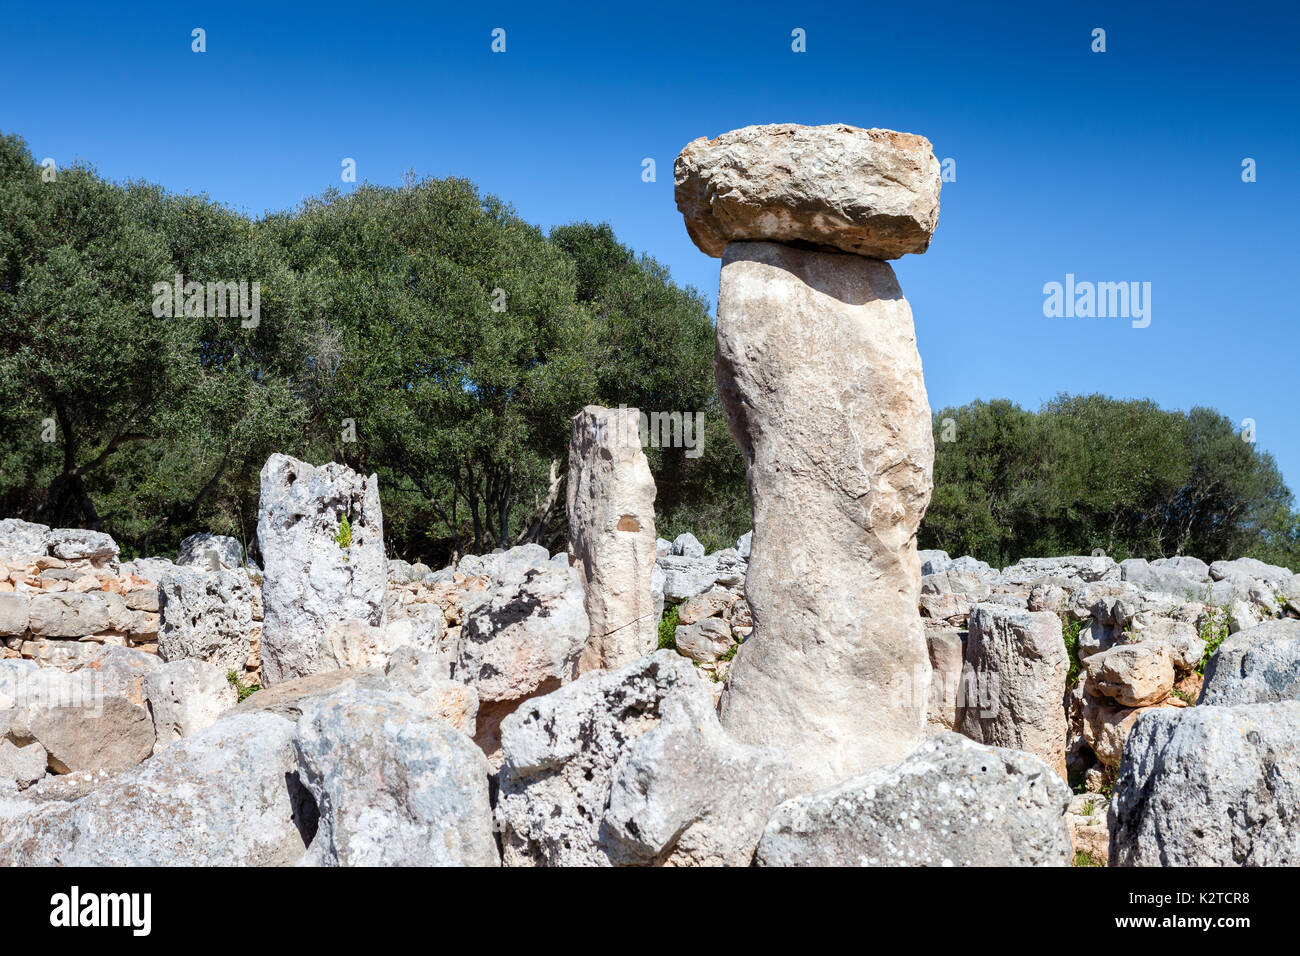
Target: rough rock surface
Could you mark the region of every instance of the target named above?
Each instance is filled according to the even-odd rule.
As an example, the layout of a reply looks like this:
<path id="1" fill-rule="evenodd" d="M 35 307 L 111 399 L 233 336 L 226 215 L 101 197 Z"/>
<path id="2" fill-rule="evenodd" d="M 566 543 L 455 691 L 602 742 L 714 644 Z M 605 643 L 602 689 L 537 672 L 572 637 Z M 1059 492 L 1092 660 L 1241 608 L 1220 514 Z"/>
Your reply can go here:
<path id="1" fill-rule="evenodd" d="M 1072 841 L 1063 816 L 1071 795 L 1068 787 L 1047 763 L 1027 753 L 978 744 L 960 735 L 947 732 L 924 742 L 913 754 L 897 765 L 876 768 L 831 788 L 791 799 L 779 806 L 768 823 L 756 854 L 756 863 L 767 866 L 1068 866 Z"/>
<path id="2" fill-rule="evenodd" d="M 244 566 L 244 549 L 239 540 L 230 536 L 199 533 L 188 537 L 181 541 L 176 562 L 180 566 L 196 566 L 207 570 L 238 569 Z"/>
<path id="3" fill-rule="evenodd" d="M 50 527 L 42 524 L 33 523 L 14 518 L 0 519 L 0 553 L 15 559 L 40 557 L 49 554 Z"/>
<path id="4" fill-rule="evenodd" d="M 1229 705 L 1300 699 L 1300 620 L 1282 619 L 1262 623 L 1252 628 L 1237 632 L 1224 640 L 1205 668 L 1205 678 L 1198 704 Z"/>
<path id="5" fill-rule="evenodd" d="M 499 863 L 488 793 L 488 764 L 483 754 L 465 735 L 431 716 L 408 695 L 359 690 L 354 694 L 337 694 L 310 702 L 296 728 L 294 742 L 302 782 L 312 794 L 319 810 L 319 829 L 302 865 L 355 866 L 495 866 Z"/>
<path id="6" fill-rule="evenodd" d="M 926 628 L 928 651 L 932 669 L 930 703 L 927 715 L 927 734 L 932 735 L 946 731 L 958 731 L 964 718 L 965 704 L 963 689 L 964 669 L 964 632 L 955 627 L 940 626 Z"/>
<path id="7" fill-rule="evenodd" d="M 1300 701 L 1200 707 L 1146 714 L 1133 726 L 1115 786 L 1109 815 L 1111 864 L 1127 866 L 1295 866 L 1300 862 Z"/>
<path id="8" fill-rule="evenodd" d="M 214 723 L 220 715 L 237 703 L 237 692 L 220 668 L 200 660 L 186 659 L 167 663 L 148 674 L 144 682 L 144 693 L 153 722 L 156 739 L 154 753 L 183 738 L 191 736 Z"/>
<path id="9" fill-rule="evenodd" d="M 203 569 L 178 567 L 159 580 L 159 622 L 158 655 L 165 661 L 195 659 L 215 665 L 223 674 L 233 671 L 242 676 L 250 657 L 253 622 L 253 587 L 247 573 L 241 569 L 212 571 Z"/>
<path id="10" fill-rule="evenodd" d="M 798 242 L 877 259 L 890 259 L 927 250 L 939 216 L 940 168 L 927 138 L 883 129 L 864 129 L 840 124 L 813 126 L 774 124 L 737 129 L 713 139 L 699 138 L 683 148 L 675 163 L 675 198 L 693 242 L 708 255 L 721 258 L 727 243 L 743 240 Z"/>
<path id="11" fill-rule="evenodd" d="M 736 242 L 725 251 L 719 297 L 716 370 L 721 399 L 745 460 L 755 525 L 745 586 L 755 630 L 737 653 L 721 703 L 722 724 L 742 742 L 771 745 L 792 758 L 806 788 L 828 785 L 867 768 L 896 761 L 915 748 L 925 728 L 930 666 L 918 606 L 920 575 L 915 536 L 930 495 L 933 446 L 931 418 L 909 309 L 889 264 L 856 256 L 803 250 L 764 242 Z"/>
<path id="12" fill-rule="evenodd" d="M 704 662 L 716 660 L 728 651 L 735 642 L 731 629 L 727 622 L 717 617 L 710 617 L 689 625 L 679 626 L 675 629 L 675 642 L 678 652 L 698 662 Z"/>
<path id="13" fill-rule="evenodd" d="M 49 866 L 248 866 L 293 864 L 302 856 L 315 828 L 315 806 L 298 784 L 292 743 L 293 723 L 264 713 L 229 717 L 194 736 L 178 742 L 137 769 L 119 775 L 74 802 L 35 803 L 26 813 L 0 812 L 0 865 Z"/>
<path id="14" fill-rule="evenodd" d="M 37 741 L 21 747 L 0 736 L 0 794 L 7 788 L 24 789 L 46 777 L 48 754 Z"/>
<path id="15" fill-rule="evenodd" d="M 49 533 L 47 541 L 50 554 L 60 559 L 68 561 L 86 560 L 99 567 L 114 567 L 118 565 L 119 548 L 110 535 L 100 532 L 78 529 L 54 529 Z"/>
<path id="16" fill-rule="evenodd" d="M 17 745 L 24 746 L 35 740 L 48 752 L 48 767 L 57 773 L 91 770 L 121 771 L 136 766 L 153 752 L 155 737 L 153 722 L 145 703 L 144 682 L 149 672 L 160 664 L 155 656 L 111 645 L 98 650 L 96 656 L 70 673 L 51 668 L 32 669 L 18 675 L 6 697 L 13 699 L 8 709 L 0 700 L 0 729 Z"/>
<path id="17" fill-rule="evenodd" d="M 267 685 L 317 672 L 317 653 L 332 627 L 346 621 L 382 627 L 387 572 L 377 476 L 364 477 L 337 463 L 315 467 L 284 455 L 272 455 L 262 469 L 258 535 L 264 566 L 263 594 L 264 620 L 261 641 L 262 674 Z M 351 539 L 344 547 L 342 525 L 347 517 Z"/>
<path id="18" fill-rule="evenodd" d="M 977 605 L 971 612 L 969 634 L 966 644 L 966 661 L 973 673 L 975 687 L 968 691 L 961 729 L 969 738 L 986 744 L 1026 751 L 1040 757 L 1066 778 L 1065 758 L 1067 725 L 1064 702 L 1069 662 L 1059 618 L 1051 612 L 1031 612 L 988 603 Z M 972 698 L 980 703 L 972 707 Z"/>
<path id="19" fill-rule="evenodd" d="M 1125 707 L 1145 707 L 1167 698 L 1175 683 L 1174 665 L 1169 648 L 1163 644 L 1141 643 L 1117 645 L 1089 657 L 1083 664 L 1088 692 L 1100 697 L 1109 697 Z"/>
<path id="20" fill-rule="evenodd" d="M 502 723 L 504 758 L 496 813 L 507 865 L 747 865 L 769 812 L 787 794 L 783 762 L 770 750 L 736 744 L 717 723 L 710 692 L 689 661 L 665 649 L 614 672 L 590 672 L 557 692 L 530 701 Z"/>
<path id="21" fill-rule="evenodd" d="M 1126 742 L 1137 719 L 1142 715 L 1149 712 L 1181 709 L 1169 699 L 1148 707 L 1133 708 L 1110 705 L 1087 697 L 1081 716 L 1082 736 L 1101 764 L 1114 770 L 1120 767 Z"/>
<path id="22" fill-rule="evenodd" d="M 655 649 L 657 624 L 650 580 L 655 562 L 654 482 L 639 436 L 640 411 L 634 408 L 610 409 L 589 405 L 572 419 L 567 492 L 567 512 L 571 561 L 582 581 L 590 636 L 579 663 L 579 671 L 618 668 L 641 657 Z"/>
<path id="23" fill-rule="evenodd" d="M 465 599 L 465 617 L 452 677 L 475 688 L 479 704 L 475 740 L 494 761 L 500 750 L 500 722 L 526 699 L 552 691 L 576 677 L 578 660 L 590 636 L 582 589 L 574 569 L 551 566 L 531 569 L 494 589 L 469 595 Z"/>

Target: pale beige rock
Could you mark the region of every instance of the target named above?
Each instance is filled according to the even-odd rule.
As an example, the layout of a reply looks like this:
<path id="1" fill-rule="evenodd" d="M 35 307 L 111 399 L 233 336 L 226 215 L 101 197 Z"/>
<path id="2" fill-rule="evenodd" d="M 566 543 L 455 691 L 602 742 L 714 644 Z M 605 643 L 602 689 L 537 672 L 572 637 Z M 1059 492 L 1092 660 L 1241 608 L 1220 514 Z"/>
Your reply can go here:
<path id="1" fill-rule="evenodd" d="M 1065 760 L 1068 723 L 1064 704 L 1069 661 L 1059 618 L 1052 612 L 1034 612 L 992 603 L 980 603 L 971 612 L 965 659 L 972 672 L 972 685 L 968 687 L 961 732 L 979 742 L 1034 753 L 1067 778 Z"/>
<path id="2" fill-rule="evenodd" d="M 0 635 L 7 636 L 20 636 L 27 632 L 31 599 L 27 594 L 8 593 L 0 595 Z"/>
<path id="3" fill-rule="evenodd" d="M 1113 769 L 1119 769 L 1125 743 L 1134 724 L 1139 716 L 1145 712 L 1180 706 L 1175 699 L 1168 699 L 1152 706 L 1133 708 L 1112 706 L 1088 696 L 1083 711 L 1083 734 L 1086 741 L 1102 764 Z"/>
<path id="4" fill-rule="evenodd" d="M 927 735 L 932 736 L 945 731 L 958 731 L 964 714 L 962 688 L 964 648 L 961 629 L 951 626 L 928 626 L 925 631 L 929 657 L 932 669 L 930 703 L 927 718 Z"/>
<path id="5" fill-rule="evenodd" d="M 805 790 L 830 785 L 872 767 L 901 761 L 922 741 L 929 695 L 930 664 L 919 611 L 920 571 L 915 536 L 931 492 L 933 445 L 930 413 L 909 309 L 889 264 L 856 256 L 798 249 L 762 241 L 730 244 L 723 261 L 718 310 L 716 371 L 721 399 L 747 464 L 754 525 L 746 589 L 755 629 L 735 657 L 721 701 L 721 722 L 739 741 L 776 747 L 792 760 Z"/>
<path id="6" fill-rule="evenodd" d="M 690 625 L 678 626 L 675 630 L 675 642 L 678 652 L 698 662 L 711 662 L 725 654 L 735 642 L 730 626 L 726 621 L 718 617 L 708 617 Z"/>
<path id="7" fill-rule="evenodd" d="M 1171 653 L 1167 644 L 1143 643 L 1117 645 L 1090 657 L 1083 664 L 1088 692 L 1099 697 L 1109 697 L 1125 707 L 1142 707 L 1157 703 L 1169 696 L 1176 681 Z"/>
<path id="8" fill-rule="evenodd" d="M 657 642 L 657 616 L 650 582 L 655 560 L 654 483 L 640 440 L 638 409 L 609 409 L 589 405 L 572 420 L 567 497 L 570 560 L 582 582 L 590 636 L 579 660 L 579 672 L 621 667 L 653 651 Z"/>
<path id="9" fill-rule="evenodd" d="M 699 138 L 683 148 L 675 163 L 675 198 L 693 242 L 709 256 L 721 257 L 728 242 L 754 240 L 803 243 L 885 260 L 925 251 L 938 221 L 941 169 L 926 138 L 912 134 L 835 124 L 820 126 L 776 124 L 741 128 L 712 139 Z"/>
<path id="10" fill-rule="evenodd" d="M 736 599 L 736 594 L 724 588 L 715 587 L 684 602 L 678 608 L 678 624 L 683 625 L 692 625 L 704 619 L 720 615 L 732 606 Z"/>

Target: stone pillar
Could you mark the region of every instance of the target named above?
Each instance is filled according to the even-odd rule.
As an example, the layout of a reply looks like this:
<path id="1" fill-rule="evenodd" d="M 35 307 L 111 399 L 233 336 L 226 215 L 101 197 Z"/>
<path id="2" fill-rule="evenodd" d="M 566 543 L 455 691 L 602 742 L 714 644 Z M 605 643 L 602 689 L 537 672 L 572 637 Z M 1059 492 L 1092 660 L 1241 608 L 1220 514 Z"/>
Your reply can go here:
<path id="1" fill-rule="evenodd" d="M 318 672 L 323 648 L 328 652 L 332 633 L 359 625 L 381 627 L 384 623 L 384 599 L 387 574 L 377 476 L 365 477 L 336 462 L 317 467 L 284 455 L 271 455 L 261 472 L 258 537 L 263 560 L 263 624 L 260 647 L 264 683 L 273 684 Z"/>
<path id="2" fill-rule="evenodd" d="M 982 603 L 972 607 L 966 649 L 967 676 L 963 691 L 966 705 L 959 731 L 977 742 L 1036 754 L 1067 780 L 1066 755 L 1068 723 L 1064 704 L 1069 663 L 1060 620 L 1054 612 L 1033 612 L 1003 605 Z"/>
<path id="3" fill-rule="evenodd" d="M 568 484 L 566 496 L 570 562 L 579 572 L 584 590 L 584 602 L 591 633 L 579 661 L 579 672 L 620 667 L 654 651 L 657 641 L 657 618 L 650 580 L 656 558 L 654 512 L 655 486 L 640 440 L 640 414 L 637 409 L 588 406 L 572 420 Z"/>
<path id="4" fill-rule="evenodd" d="M 798 784 L 809 789 L 831 785 L 868 768 L 900 761 L 923 740 L 931 666 L 919 610 L 920 570 L 915 537 L 932 489 L 933 445 L 930 414 L 910 311 L 886 258 L 925 250 L 937 218 L 939 170 L 926 139 L 890 131 L 784 125 L 749 128 L 688 145 L 676 162 L 677 200 L 697 246 L 723 259 L 718 308 L 716 375 L 732 434 L 745 456 L 755 524 L 746 589 L 755 628 L 734 660 L 720 706 L 723 725 L 741 741 L 775 746 L 792 760 Z"/>

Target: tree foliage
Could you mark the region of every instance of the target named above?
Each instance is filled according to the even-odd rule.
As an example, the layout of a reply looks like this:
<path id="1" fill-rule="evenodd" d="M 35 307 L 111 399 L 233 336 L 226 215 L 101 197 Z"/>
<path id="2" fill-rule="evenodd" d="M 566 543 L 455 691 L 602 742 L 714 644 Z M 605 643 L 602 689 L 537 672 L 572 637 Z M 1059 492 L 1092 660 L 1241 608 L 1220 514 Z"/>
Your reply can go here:
<path id="1" fill-rule="evenodd" d="M 658 532 L 668 538 L 692 530 L 711 550 L 732 544 L 750 523 L 743 461 L 727 431 L 713 376 L 714 331 L 705 297 L 673 283 L 666 267 L 623 246 L 606 224 L 574 223 L 543 233 L 464 179 L 410 179 L 399 188 L 362 185 L 346 195 L 333 191 L 257 221 L 199 196 L 170 194 L 147 183 L 110 184 L 83 165 L 62 170 L 48 182 L 19 137 L 0 135 L 0 515 L 110 531 L 130 551 L 159 554 L 200 529 L 237 536 L 255 551 L 260 467 L 273 451 L 379 474 L 389 553 L 438 565 L 454 555 L 534 540 L 558 550 L 565 536 L 563 493 L 570 419 L 587 403 L 701 417 L 702 446 L 646 448 L 657 487 Z M 1211 559 L 1246 554 L 1300 566 L 1300 518 L 1271 458 L 1238 438 L 1229 421 L 1208 408 L 1168 413 L 1149 403 L 1064 395 L 1033 413 L 999 400 L 936 413 L 935 497 L 922 528 L 922 543 L 1004 564 L 1026 555 L 1105 550 L 1116 556 L 1188 553 Z M 154 315 L 154 284 L 259 282 L 260 320 L 210 313 Z"/>
<path id="2" fill-rule="evenodd" d="M 935 492 L 920 535 L 922 547 L 936 547 L 1004 565 L 1024 556 L 1090 552 L 1098 548 L 1117 558 L 1188 554 L 1210 559 L 1251 555 L 1300 567 L 1293 499 L 1271 456 L 1243 439 L 1227 418 L 1203 406 L 1184 412 L 1163 410 L 1150 401 L 1121 401 L 1099 395 L 1061 396 L 1030 413 L 1003 399 L 935 412 Z"/>
<path id="3" fill-rule="evenodd" d="M 103 528 L 142 553 L 169 549 L 195 529 L 234 534 L 254 547 L 259 468 L 273 450 L 315 461 L 336 460 L 380 475 L 389 552 L 430 562 L 532 539 L 560 548 L 565 532 L 562 488 L 571 416 L 589 402 L 706 415 L 708 440 L 699 459 L 682 448 L 650 449 L 666 520 L 686 524 L 695 503 L 710 502 L 731 540 L 747 526 L 747 508 L 713 505 L 719 474 L 735 483 L 739 461 L 724 432 L 712 381 L 712 324 L 704 297 L 673 284 L 665 267 L 620 245 L 607 225 L 572 224 L 545 235 L 464 179 L 408 181 L 400 189 L 364 185 L 346 195 L 333 191 L 256 222 L 199 196 L 175 196 L 143 183 L 109 184 L 87 167 L 74 167 L 45 182 L 20 138 L 0 139 L 0 512 L 58 525 Z M 209 313 L 155 316 L 152 289 L 177 277 L 183 282 L 259 282 L 260 322 Z"/>

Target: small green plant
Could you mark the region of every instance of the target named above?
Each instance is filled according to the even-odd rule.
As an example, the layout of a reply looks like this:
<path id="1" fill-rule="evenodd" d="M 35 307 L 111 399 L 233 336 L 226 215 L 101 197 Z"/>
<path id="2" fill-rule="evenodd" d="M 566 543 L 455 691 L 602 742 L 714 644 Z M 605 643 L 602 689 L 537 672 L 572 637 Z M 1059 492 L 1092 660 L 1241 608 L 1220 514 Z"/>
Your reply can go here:
<path id="1" fill-rule="evenodd" d="M 679 607 L 674 605 L 666 609 L 658 626 L 658 649 L 676 649 L 675 632 L 678 623 Z"/>
<path id="2" fill-rule="evenodd" d="M 261 689 L 260 685 L 254 684 L 244 684 L 233 669 L 226 674 L 227 680 L 230 685 L 236 689 L 238 702 L 242 702 Z"/>
<path id="3" fill-rule="evenodd" d="M 1194 705 L 1195 701 L 1194 696 L 1187 691 L 1177 687 L 1174 687 L 1171 692 L 1176 697 L 1189 705 Z"/>
<path id="4" fill-rule="evenodd" d="M 1109 801 L 1112 795 L 1115 782 L 1115 771 L 1111 768 L 1107 767 L 1104 771 L 1102 783 L 1099 790 L 1100 794 Z"/>
<path id="5" fill-rule="evenodd" d="M 249 576 L 250 582 L 254 585 L 260 587 L 263 582 L 263 576 L 261 572 L 255 571 L 250 571 Z"/>
<path id="6" fill-rule="evenodd" d="M 1088 817 L 1092 817 L 1096 815 L 1098 808 L 1098 802 L 1090 800 L 1085 804 L 1084 815 Z"/>
<path id="7" fill-rule="evenodd" d="M 1229 611 L 1227 607 L 1208 607 L 1202 619 L 1198 630 L 1200 638 L 1205 642 L 1205 651 L 1195 671 L 1200 675 L 1204 675 L 1205 668 L 1211 658 L 1229 634 Z"/>
<path id="8" fill-rule="evenodd" d="M 339 528 L 334 539 L 341 549 L 345 551 L 349 548 L 352 542 L 352 530 L 347 516 L 345 513 L 341 518 Z"/>
<path id="9" fill-rule="evenodd" d="M 1105 865 L 1087 850 L 1079 849 L 1075 851 L 1072 866 L 1077 867 L 1101 867 Z"/>
<path id="10" fill-rule="evenodd" d="M 1063 616 L 1062 623 L 1062 632 L 1070 663 L 1067 675 L 1067 687 L 1077 686 L 1081 669 L 1081 665 L 1078 653 L 1078 647 L 1079 635 L 1083 625 L 1083 620 L 1069 620 Z"/>

